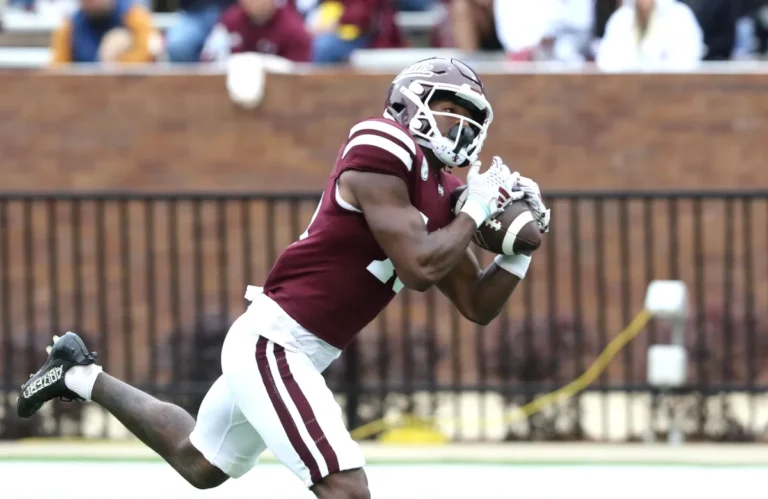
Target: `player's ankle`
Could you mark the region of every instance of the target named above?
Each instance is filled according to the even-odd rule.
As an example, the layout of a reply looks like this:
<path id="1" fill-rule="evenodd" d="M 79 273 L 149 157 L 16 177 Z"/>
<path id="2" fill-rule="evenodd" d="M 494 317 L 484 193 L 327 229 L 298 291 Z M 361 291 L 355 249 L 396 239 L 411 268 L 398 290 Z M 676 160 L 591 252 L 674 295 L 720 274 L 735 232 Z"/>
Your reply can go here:
<path id="1" fill-rule="evenodd" d="M 87 401 L 91 400 L 92 391 L 98 376 L 102 371 L 102 367 L 94 364 L 83 366 L 73 366 L 65 373 L 65 384 L 68 389 Z"/>

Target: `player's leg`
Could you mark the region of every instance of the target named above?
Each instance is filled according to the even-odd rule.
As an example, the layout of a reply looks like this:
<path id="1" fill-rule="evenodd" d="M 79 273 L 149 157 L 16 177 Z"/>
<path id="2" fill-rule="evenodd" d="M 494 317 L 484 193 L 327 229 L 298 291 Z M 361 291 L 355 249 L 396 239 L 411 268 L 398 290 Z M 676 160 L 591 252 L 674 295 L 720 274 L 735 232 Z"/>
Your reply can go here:
<path id="1" fill-rule="evenodd" d="M 196 424 L 194 418 L 182 408 L 155 398 L 105 373 L 100 373 L 96 379 L 90 399 L 99 404 L 115 417 L 133 434 L 170 464 L 183 478 L 196 488 L 205 489 L 216 487 L 230 478 L 220 469 L 209 462 L 204 456 L 190 441 L 190 436 Z"/>
<path id="2" fill-rule="evenodd" d="M 272 453 L 322 499 L 368 499 L 370 495 L 363 467 L 364 458 L 358 445 L 352 439 L 343 422 L 341 411 L 324 379 L 309 357 L 301 353 L 290 351 L 260 335 L 271 327 L 268 321 L 260 321 L 256 315 L 247 312 L 231 328 L 222 351 L 223 375 L 241 411 L 261 436 Z"/>
<path id="3" fill-rule="evenodd" d="M 92 400 L 100 404 L 116 417 L 136 436 L 161 456 L 192 485 L 201 489 L 216 487 L 231 477 L 239 478 L 253 467 L 266 446 L 260 436 L 240 411 L 224 379 L 220 377 L 208 391 L 199 408 L 197 421 L 178 406 L 160 401 L 102 372 L 98 377 L 91 396 Z"/>
<path id="4" fill-rule="evenodd" d="M 227 475 L 208 462 L 198 450 L 190 444 L 189 437 L 195 425 L 193 417 L 178 406 L 163 402 L 103 372 L 101 367 L 95 364 L 96 354 L 89 352 L 81 338 L 70 332 L 60 338 L 54 337 L 54 345 L 49 348 L 49 356 L 45 363 L 22 387 L 17 407 L 18 415 L 23 418 L 32 417 L 47 401 L 57 398 L 83 400 L 93 400 L 101 405 L 117 418 L 137 437 L 161 456 L 195 487 L 208 488 L 217 486 L 227 480 Z"/>
<path id="5" fill-rule="evenodd" d="M 327 476 L 319 483 L 311 487 L 312 491 L 318 499 L 370 499 L 371 495 L 368 486 L 367 476 L 361 467 L 360 469 L 351 470 L 334 473 Z"/>

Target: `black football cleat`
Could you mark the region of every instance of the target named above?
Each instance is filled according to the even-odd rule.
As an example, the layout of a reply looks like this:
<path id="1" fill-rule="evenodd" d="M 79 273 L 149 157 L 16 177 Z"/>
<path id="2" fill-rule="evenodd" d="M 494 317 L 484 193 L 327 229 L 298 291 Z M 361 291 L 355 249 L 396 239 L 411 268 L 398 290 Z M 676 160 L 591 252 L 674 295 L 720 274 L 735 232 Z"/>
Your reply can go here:
<path id="1" fill-rule="evenodd" d="M 56 398 L 66 401 L 79 400 L 84 400 L 67 388 L 65 382 L 65 374 L 72 366 L 86 366 L 94 363 L 97 357 L 96 352 L 89 352 L 81 338 L 73 332 L 68 332 L 61 337 L 53 336 L 54 344 L 46 348 L 49 355 L 45 363 L 21 388 L 21 394 L 17 402 L 17 415 L 22 418 L 28 418 L 35 414 L 46 402 Z"/>

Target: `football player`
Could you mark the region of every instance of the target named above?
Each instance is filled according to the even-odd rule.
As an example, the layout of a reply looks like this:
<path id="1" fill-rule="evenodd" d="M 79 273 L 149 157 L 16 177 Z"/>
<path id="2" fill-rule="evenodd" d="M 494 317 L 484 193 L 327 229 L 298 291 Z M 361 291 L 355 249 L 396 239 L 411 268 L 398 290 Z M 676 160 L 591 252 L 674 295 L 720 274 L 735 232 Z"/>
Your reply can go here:
<path id="1" fill-rule="evenodd" d="M 105 373 L 77 334 L 70 332 L 55 340 L 44 366 L 22 387 L 17 414 L 29 418 L 48 400 L 59 398 L 93 401 L 105 408 L 195 487 L 210 488 L 247 473 L 267 448 L 320 498 L 351 499 L 370 498 L 362 452 L 345 427 L 340 408 L 321 374 L 363 328 L 377 316 L 404 286 L 419 291 L 436 285 L 467 319 L 483 325 L 495 318 L 530 266 L 529 255 L 499 255 L 487 269 L 481 269 L 468 246 L 477 228 L 513 200 L 526 199 L 544 232 L 550 219 L 535 183 L 512 172 L 496 157 L 483 173 L 477 160 L 494 115 L 479 76 L 465 64 L 453 59 L 431 58 L 408 67 L 396 77 L 389 88 L 384 116 L 361 121 L 352 127 L 342 145 L 319 204 L 305 232 L 281 254 L 261 288 L 249 286 L 246 295 L 251 305 L 230 327 L 222 348 L 222 374 L 205 396 L 196 421 L 181 408 L 159 400 Z M 452 208 L 451 193 L 462 183 L 450 170 L 468 166 L 467 199 L 457 215 Z"/>

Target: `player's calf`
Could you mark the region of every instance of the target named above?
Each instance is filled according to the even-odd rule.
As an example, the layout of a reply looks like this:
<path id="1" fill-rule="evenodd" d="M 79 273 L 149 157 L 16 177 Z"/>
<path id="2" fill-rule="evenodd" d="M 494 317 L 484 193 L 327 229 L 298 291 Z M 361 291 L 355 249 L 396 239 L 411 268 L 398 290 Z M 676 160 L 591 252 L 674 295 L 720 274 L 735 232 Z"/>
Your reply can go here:
<path id="1" fill-rule="evenodd" d="M 103 372 L 94 383 L 91 396 L 92 400 L 106 409 L 114 416 L 133 434 L 170 464 L 179 474 L 193 486 L 199 489 L 215 488 L 229 478 L 225 473 L 211 464 L 190 442 L 189 437 L 195 425 L 195 419 L 181 407 L 159 400 Z"/>
<path id="2" fill-rule="evenodd" d="M 217 487 L 226 481 L 229 477 L 220 470 L 211 464 L 191 443 L 187 437 L 174 452 L 165 459 L 184 479 L 194 487 L 198 489 L 209 489 Z"/>
<path id="3" fill-rule="evenodd" d="M 319 483 L 311 488 L 312 492 L 320 499 L 371 499 L 371 495 L 368 486 L 367 476 L 362 468 L 344 471 L 331 474 L 326 477 Z"/>

